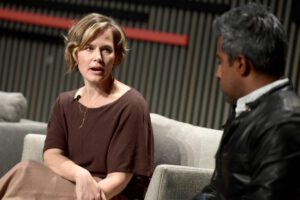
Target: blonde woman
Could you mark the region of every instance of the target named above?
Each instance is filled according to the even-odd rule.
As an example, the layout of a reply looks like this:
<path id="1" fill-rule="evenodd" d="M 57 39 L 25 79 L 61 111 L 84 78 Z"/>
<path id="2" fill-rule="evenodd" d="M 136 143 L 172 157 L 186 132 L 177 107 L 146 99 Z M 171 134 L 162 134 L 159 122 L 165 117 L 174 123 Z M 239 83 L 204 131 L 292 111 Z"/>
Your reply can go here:
<path id="1" fill-rule="evenodd" d="M 0 195 L 1 199 L 16 197 L 27 199 L 113 199 L 143 199 L 151 176 L 153 165 L 153 137 L 148 108 L 142 95 L 136 90 L 114 78 L 113 71 L 123 61 L 126 51 L 126 38 L 120 26 L 111 18 L 98 14 L 93 13 L 86 16 L 71 27 L 66 38 L 65 58 L 69 71 L 79 71 L 85 84 L 77 90 L 65 92 L 59 95 L 53 107 L 47 130 L 47 134 L 44 149 L 44 165 L 30 161 L 19 163 L 0 180 Z"/>

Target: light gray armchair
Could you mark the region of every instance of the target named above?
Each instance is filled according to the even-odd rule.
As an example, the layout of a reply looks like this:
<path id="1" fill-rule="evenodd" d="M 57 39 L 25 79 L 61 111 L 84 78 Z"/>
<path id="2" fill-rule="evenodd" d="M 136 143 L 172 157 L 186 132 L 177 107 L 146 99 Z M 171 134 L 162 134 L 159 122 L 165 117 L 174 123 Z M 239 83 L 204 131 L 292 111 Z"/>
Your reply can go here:
<path id="1" fill-rule="evenodd" d="M 154 138 L 155 150 L 154 154 L 155 158 L 155 168 L 145 199 L 148 200 L 179 200 L 192 199 L 209 181 L 213 171 L 214 165 L 214 157 L 223 131 L 195 126 L 167 118 L 160 115 L 151 113 L 151 118 L 154 134 Z M 44 143 L 45 135 L 29 134 L 25 136 L 22 158 L 23 160 L 30 159 L 40 161 L 42 161 L 42 150 Z"/>
<path id="2" fill-rule="evenodd" d="M 216 152 L 222 135 L 222 131 L 192 125 L 174 120 L 155 114 L 151 114 L 151 119 L 154 133 L 155 153 L 155 162 L 156 166 L 148 189 L 145 198 L 147 200 L 191 200 L 197 193 L 201 191 L 203 187 L 209 183 L 215 165 L 215 161 L 214 157 Z"/>
<path id="3" fill-rule="evenodd" d="M 16 164 L 20 161 L 22 153 L 23 147 L 23 140 L 25 135 L 31 132 L 41 134 L 45 134 L 47 124 L 42 122 L 38 122 L 30 120 L 24 118 L 27 111 L 27 101 L 23 94 L 18 92 L 6 92 L 0 91 L 0 178 Z"/>

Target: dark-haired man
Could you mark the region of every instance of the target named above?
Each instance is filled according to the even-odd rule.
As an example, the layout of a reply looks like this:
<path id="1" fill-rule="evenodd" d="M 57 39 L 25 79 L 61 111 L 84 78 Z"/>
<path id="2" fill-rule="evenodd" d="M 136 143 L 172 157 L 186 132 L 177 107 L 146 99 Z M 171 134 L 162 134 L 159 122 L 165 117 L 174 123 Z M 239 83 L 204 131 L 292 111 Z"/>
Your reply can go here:
<path id="1" fill-rule="evenodd" d="M 275 200 L 284 199 L 293 200 L 300 199 L 300 99 L 293 90 L 291 83 L 284 75 L 287 46 L 286 34 L 282 25 L 277 18 L 262 5 L 251 3 L 240 7 L 232 9 L 219 17 L 214 21 L 213 28 L 217 36 L 217 53 L 218 65 L 216 75 L 226 100 L 232 105 L 233 111 L 225 125 L 223 136 L 216 157 L 216 167 L 210 184 L 204 188 L 194 200 Z"/>

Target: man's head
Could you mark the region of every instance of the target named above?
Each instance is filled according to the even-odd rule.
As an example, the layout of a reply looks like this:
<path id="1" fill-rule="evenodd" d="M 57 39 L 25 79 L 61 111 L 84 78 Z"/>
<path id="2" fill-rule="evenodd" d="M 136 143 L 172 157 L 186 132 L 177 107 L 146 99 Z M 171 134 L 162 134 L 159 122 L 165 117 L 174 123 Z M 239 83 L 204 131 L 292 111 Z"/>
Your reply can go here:
<path id="1" fill-rule="evenodd" d="M 238 69 L 237 74 L 232 73 L 230 77 L 225 77 L 221 74 L 223 69 L 218 69 L 217 76 L 220 80 L 222 89 L 228 101 L 234 104 L 237 99 L 238 98 L 245 94 L 245 93 L 239 84 L 241 80 L 245 80 L 253 71 L 268 77 L 278 78 L 284 76 L 287 46 L 287 38 L 283 26 L 276 17 L 263 6 L 255 3 L 251 3 L 240 7 L 232 9 L 215 19 L 213 26 L 214 31 L 218 39 L 218 46 L 217 55 L 220 61 L 220 54 L 228 58 L 228 63 L 224 63 L 229 66 L 234 66 Z M 225 78 L 228 80 L 222 80 L 222 78 Z M 230 83 L 221 83 L 226 81 Z M 228 69 L 226 72 L 231 73 Z M 234 76 L 241 76 L 239 77 L 232 77 Z M 230 84 L 229 86 L 225 84 Z"/>

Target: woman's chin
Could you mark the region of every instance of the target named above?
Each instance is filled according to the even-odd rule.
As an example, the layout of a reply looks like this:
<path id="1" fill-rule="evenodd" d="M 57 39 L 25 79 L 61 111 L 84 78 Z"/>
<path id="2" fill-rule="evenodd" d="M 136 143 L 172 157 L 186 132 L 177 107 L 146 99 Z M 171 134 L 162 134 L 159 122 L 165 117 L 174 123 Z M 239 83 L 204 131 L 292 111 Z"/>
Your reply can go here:
<path id="1" fill-rule="evenodd" d="M 86 81 L 92 84 L 98 84 L 102 82 L 103 81 L 103 77 L 101 76 L 97 76 L 99 77 L 91 77 L 87 79 L 85 79 Z"/>

